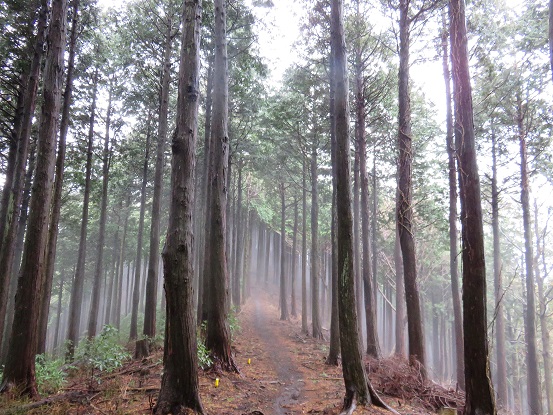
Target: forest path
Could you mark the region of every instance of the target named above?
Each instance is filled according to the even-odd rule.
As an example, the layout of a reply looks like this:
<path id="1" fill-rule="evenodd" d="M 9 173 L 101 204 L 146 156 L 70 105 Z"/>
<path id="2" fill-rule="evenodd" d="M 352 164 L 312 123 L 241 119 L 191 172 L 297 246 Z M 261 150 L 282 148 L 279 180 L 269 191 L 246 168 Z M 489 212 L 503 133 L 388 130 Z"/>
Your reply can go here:
<path id="1" fill-rule="evenodd" d="M 305 382 L 297 367 L 297 355 L 291 352 L 290 342 L 294 337 L 293 327 L 287 322 L 277 320 L 278 310 L 275 305 L 269 302 L 268 294 L 257 289 L 252 295 L 250 302 L 253 313 L 253 322 L 252 327 L 261 340 L 270 358 L 268 364 L 272 365 L 278 377 L 279 390 L 274 403 L 273 409 L 275 415 L 287 415 L 292 413 L 291 406 L 299 402 L 302 396 Z M 252 317 L 248 315 L 245 320 Z"/>

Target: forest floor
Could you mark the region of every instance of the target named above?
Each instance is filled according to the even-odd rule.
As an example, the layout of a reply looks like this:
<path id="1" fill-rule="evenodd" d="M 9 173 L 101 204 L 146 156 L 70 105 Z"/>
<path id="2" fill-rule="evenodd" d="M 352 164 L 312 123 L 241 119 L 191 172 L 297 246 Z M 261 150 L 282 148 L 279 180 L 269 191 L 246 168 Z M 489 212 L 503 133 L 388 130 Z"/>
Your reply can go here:
<path id="1" fill-rule="evenodd" d="M 312 339 L 301 332 L 301 320 L 280 321 L 278 307 L 274 304 L 278 296 L 271 296 L 263 291 L 256 291 L 243 307 L 238 317 L 241 328 L 234 334 L 233 347 L 236 362 L 240 369 L 240 374 L 218 374 L 211 371 L 200 371 L 200 394 L 206 413 L 210 415 L 254 415 L 339 414 L 344 392 L 344 388 L 341 368 L 325 365 L 329 342 Z M 150 414 L 157 398 L 162 370 L 162 351 L 157 351 L 146 359 L 130 362 L 113 373 L 97 377 L 85 374 L 70 378 L 63 390 L 38 402 L 24 404 L 16 401 L 0 401 L 0 413 L 53 414 Z M 427 382 L 422 382 L 417 372 L 402 360 L 390 358 L 379 361 L 366 361 L 371 382 L 382 395 L 382 399 L 401 414 L 431 414 L 443 407 L 462 405 L 462 395 Z M 355 414 L 389 414 L 390 412 L 373 407 L 356 409 Z M 216 388 L 215 379 L 220 379 Z"/>

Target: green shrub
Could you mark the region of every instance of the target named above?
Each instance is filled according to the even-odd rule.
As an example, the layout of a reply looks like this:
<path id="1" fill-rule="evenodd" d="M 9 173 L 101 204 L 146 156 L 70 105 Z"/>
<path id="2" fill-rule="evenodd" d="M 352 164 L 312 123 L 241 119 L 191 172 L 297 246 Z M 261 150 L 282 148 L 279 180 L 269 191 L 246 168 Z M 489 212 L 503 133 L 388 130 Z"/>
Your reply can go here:
<path id="1" fill-rule="evenodd" d="M 48 395 L 57 393 L 63 386 L 66 378 L 66 374 L 62 369 L 64 363 L 62 359 L 53 359 L 43 354 L 41 354 L 36 356 L 36 377 L 39 393 Z"/>
<path id="2" fill-rule="evenodd" d="M 231 334 L 231 337 L 235 333 L 236 333 L 240 332 L 241 328 L 240 326 L 238 317 L 235 306 L 232 306 L 228 315 L 228 321 Z"/>
<path id="3" fill-rule="evenodd" d="M 205 343 L 201 340 L 200 336 L 197 336 L 197 345 L 198 365 L 204 370 L 210 367 L 213 363 L 212 359 L 210 357 L 210 353 L 208 349 L 206 348 Z"/>
<path id="4" fill-rule="evenodd" d="M 105 325 L 99 336 L 93 339 L 82 341 L 76 352 L 76 360 L 83 362 L 85 366 L 93 371 L 110 372 L 117 368 L 122 366 L 125 361 L 131 358 L 130 353 L 118 342 L 119 334 L 117 329 L 110 325 Z"/>

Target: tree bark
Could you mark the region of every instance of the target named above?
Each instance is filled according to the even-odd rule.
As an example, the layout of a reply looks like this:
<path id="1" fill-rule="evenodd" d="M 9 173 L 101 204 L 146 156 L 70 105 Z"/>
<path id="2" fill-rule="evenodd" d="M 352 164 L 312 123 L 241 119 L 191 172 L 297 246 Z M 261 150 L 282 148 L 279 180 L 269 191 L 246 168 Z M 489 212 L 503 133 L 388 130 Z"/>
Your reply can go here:
<path id="1" fill-rule="evenodd" d="M 525 330 L 527 377 L 527 388 L 529 413 L 533 415 L 542 415 L 542 410 L 541 387 L 539 377 L 537 350 L 536 329 L 535 283 L 533 263 L 534 263 L 529 195 L 530 191 L 528 179 L 528 167 L 526 137 L 527 137 L 524 127 L 525 110 L 519 93 L 517 93 L 517 118 L 518 136 L 520 148 L 521 165 L 521 199 L 525 246 L 524 256 L 526 275 L 526 301 Z"/>
<path id="2" fill-rule="evenodd" d="M 7 391 L 16 386 L 18 393 L 34 397 L 38 396 L 35 372 L 35 356 L 37 343 L 40 289 L 42 280 L 45 257 L 45 250 L 54 171 L 55 148 L 64 67 L 63 59 L 66 40 L 66 27 L 67 5 L 66 0 L 53 0 L 51 18 L 47 39 L 48 50 L 46 56 L 43 83 L 43 100 L 38 140 L 36 177 L 33 185 L 28 225 L 16 296 L 14 319 L 2 384 L 0 390 Z"/>
<path id="3" fill-rule="evenodd" d="M 204 271 L 204 278 L 209 278 L 208 317 L 208 323 L 206 339 L 206 346 L 211 352 L 213 359 L 225 370 L 238 371 L 232 355 L 230 333 L 228 322 L 228 293 L 229 277 L 226 250 L 226 222 L 227 186 L 227 174 L 229 151 L 229 142 L 227 125 L 228 121 L 228 74 L 226 28 L 226 8 L 223 0 L 215 0 L 214 5 L 215 27 L 215 51 L 213 97 L 213 109 L 211 129 L 212 136 L 211 143 L 213 147 L 209 178 L 210 193 L 210 216 L 207 222 L 211 226 L 209 237 L 206 241 L 209 252 L 209 265 Z"/>
<path id="4" fill-rule="evenodd" d="M 143 233 L 144 227 L 144 221 L 146 205 L 146 194 L 148 178 L 149 149 L 150 145 L 150 133 L 151 114 L 149 113 L 148 118 L 146 144 L 142 175 L 140 207 L 137 241 L 135 278 L 132 301 L 131 320 L 129 339 L 131 341 L 137 339 L 138 333 L 138 317 L 140 297 L 140 286 L 142 270 Z"/>
<path id="5" fill-rule="evenodd" d="M 470 415 L 496 414 L 496 410 L 490 376 L 487 330 L 485 262 L 481 199 L 475 144 L 472 101 L 465 20 L 465 5 L 463 0 L 451 0 L 449 4 L 450 31 L 455 117 L 455 138 L 458 155 L 459 185 L 461 208 L 463 284 L 462 288 L 466 397 L 465 414 Z"/>
<path id="6" fill-rule="evenodd" d="M 454 331 L 456 355 L 456 365 L 457 383 L 460 389 L 465 390 L 462 312 L 459 290 L 458 265 L 458 249 L 457 222 L 458 218 L 457 209 L 457 186 L 456 182 L 457 176 L 455 157 L 454 133 L 453 128 L 453 116 L 451 100 L 451 75 L 449 67 L 448 36 L 448 31 L 445 20 L 445 16 L 442 14 L 442 22 L 443 26 L 442 37 L 442 63 L 444 76 L 446 97 L 446 148 L 448 156 L 449 200 L 449 234 L 450 274 L 455 331 Z M 493 204 L 493 181 L 492 183 L 492 206 Z M 504 366 L 505 357 L 501 364 Z M 500 346 L 498 340 L 498 352 Z M 503 339 L 503 349 L 504 347 L 504 337 Z M 500 326 L 496 326 L 496 331 L 499 327 Z"/>
<path id="7" fill-rule="evenodd" d="M 60 128 L 60 134 L 58 142 L 58 151 L 56 156 L 54 189 L 51 214 L 48 235 L 46 261 L 42 287 L 41 308 L 40 312 L 37 354 L 43 354 L 46 350 L 46 340 L 51 293 L 54 274 L 59 223 L 61 208 L 62 189 L 63 185 L 66 147 L 66 141 L 69 124 L 69 113 L 72 100 L 73 78 L 77 36 L 79 0 L 72 0 L 72 18 L 69 45 L 69 55 L 64 93 L 63 96 L 63 104 Z"/>
<path id="8" fill-rule="evenodd" d="M 184 412 L 186 407 L 199 414 L 204 413 L 199 394 L 196 328 L 193 286 L 194 273 L 193 266 L 193 226 L 195 151 L 196 146 L 199 91 L 201 0 L 194 0 L 184 3 L 182 19 L 183 25 L 179 77 L 176 131 L 172 140 L 171 200 L 167 236 L 163 254 L 164 274 L 166 301 L 166 318 L 164 348 L 164 367 L 161 387 L 154 411 L 156 415 Z"/>
<path id="9" fill-rule="evenodd" d="M 13 174 L 6 183 L 8 196 L 3 204 L 1 213 L 5 216 L 1 222 L 2 226 L 0 230 L 1 239 L 0 260 L 0 335 L 4 334 L 4 326 L 7 308 L 10 283 L 13 271 L 13 263 L 16 239 L 18 230 L 20 211 L 22 201 L 26 167 L 29 151 L 29 145 L 31 136 L 32 122 L 35 112 L 38 87 L 40 80 L 41 63 L 43 55 L 44 44 L 46 39 L 46 32 L 48 8 L 48 2 L 41 0 L 37 23 L 37 33 L 33 50 L 28 79 L 23 94 L 23 104 L 21 126 L 15 126 L 13 138 L 17 147 Z"/>
<path id="10" fill-rule="evenodd" d="M 422 376 L 426 378 L 424 341 L 422 323 L 421 308 L 418 288 L 415 245 L 413 231 L 412 170 L 413 158 L 412 147 L 411 114 L 409 77 L 410 20 L 409 13 L 409 0 L 400 0 L 400 26 L 399 71 L 398 75 L 399 81 L 399 121 L 398 144 L 399 153 L 398 172 L 398 179 L 399 197 L 397 207 L 397 213 L 398 227 L 403 263 L 408 332 L 409 355 L 411 363 L 415 359 L 420 366 Z"/>
<path id="11" fill-rule="evenodd" d="M 85 276 L 84 272 L 86 256 L 89 207 L 91 184 L 92 157 L 93 153 L 94 126 L 96 111 L 96 105 L 98 81 L 98 69 L 96 69 L 93 76 L 93 91 L 90 115 L 88 137 L 86 166 L 85 169 L 85 183 L 83 205 L 81 220 L 80 237 L 76 268 L 71 293 L 69 312 L 68 333 L 67 337 L 68 341 L 68 347 L 65 359 L 69 362 L 73 360 L 74 350 L 77 347 L 80 334 L 80 320 Z"/>
<path id="12" fill-rule="evenodd" d="M 104 144 L 102 158 L 103 162 L 102 173 L 102 191 L 100 213 L 96 261 L 90 309 L 89 315 L 87 336 L 90 339 L 96 336 L 97 328 L 97 323 L 99 316 L 99 308 L 103 268 L 103 263 L 105 236 L 105 230 L 107 218 L 107 208 L 110 156 L 109 142 L 110 136 L 109 134 L 111 125 L 112 98 L 113 90 L 113 80 L 110 81 L 108 96 L 108 103 L 106 119 L 106 127 L 104 139 Z"/>

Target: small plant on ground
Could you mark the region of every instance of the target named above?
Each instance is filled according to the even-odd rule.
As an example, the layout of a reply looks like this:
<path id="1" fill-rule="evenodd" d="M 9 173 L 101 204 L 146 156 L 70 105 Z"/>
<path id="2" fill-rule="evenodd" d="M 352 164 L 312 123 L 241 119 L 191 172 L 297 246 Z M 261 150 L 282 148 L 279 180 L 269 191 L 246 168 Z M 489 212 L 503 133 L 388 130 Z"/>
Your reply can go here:
<path id="1" fill-rule="evenodd" d="M 213 362 L 211 358 L 210 357 L 210 353 L 208 349 L 206 348 L 205 344 L 201 339 L 199 335 L 197 338 L 197 345 L 198 365 L 204 370 L 212 366 Z"/>
<path id="2" fill-rule="evenodd" d="M 232 337 L 235 333 L 239 333 L 241 329 L 237 313 L 237 310 L 235 306 L 232 306 L 228 315 L 228 320 L 230 331 Z"/>
<path id="3" fill-rule="evenodd" d="M 47 395 L 56 393 L 64 386 L 66 375 L 62 368 L 64 363 L 62 359 L 54 359 L 44 354 L 36 355 L 36 376 L 39 393 Z"/>
<path id="4" fill-rule="evenodd" d="M 78 361 L 82 362 L 85 367 L 91 371 L 94 376 L 94 371 L 105 372 L 110 372 L 123 365 L 123 363 L 131 358 L 130 353 L 126 350 L 124 346 L 119 343 L 119 334 L 117 329 L 107 324 L 103 329 L 99 336 L 93 339 L 81 342 L 76 352 L 76 357 Z"/>

